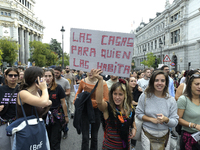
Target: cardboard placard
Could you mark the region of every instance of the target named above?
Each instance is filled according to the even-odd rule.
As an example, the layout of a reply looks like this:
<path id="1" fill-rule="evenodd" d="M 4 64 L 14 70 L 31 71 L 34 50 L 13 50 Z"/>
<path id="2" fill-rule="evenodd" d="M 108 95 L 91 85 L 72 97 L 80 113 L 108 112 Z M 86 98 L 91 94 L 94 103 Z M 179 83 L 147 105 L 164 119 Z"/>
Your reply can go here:
<path id="1" fill-rule="evenodd" d="M 122 33 L 111 32 L 91 30 L 82 29 L 78 29 L 72 28 L 70 34 L 70 68 L 73 69 L 85 71 L 90 72 L 92 68 L 93 69 L 101 69 L 103 70 L 103 74 L 108 75 L 112 75 L 124 77 L 129 77 L 129 74 L 131 70 L 131 65 L 133 52 L 134 42 L 134 34 Z"/>

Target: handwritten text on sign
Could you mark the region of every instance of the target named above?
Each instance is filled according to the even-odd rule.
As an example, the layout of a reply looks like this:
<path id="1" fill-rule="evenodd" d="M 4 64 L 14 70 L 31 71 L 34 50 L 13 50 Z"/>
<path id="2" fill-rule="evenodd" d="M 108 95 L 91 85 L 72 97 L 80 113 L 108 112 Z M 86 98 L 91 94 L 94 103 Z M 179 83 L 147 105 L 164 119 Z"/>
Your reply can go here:
<path id="1" fill-rule="evenodd" d="M 78 70 L 89 71 L 96 68 L 100 69 L 101 68 L 103 70 L 104 74 L 111 75 L 121 76 L 125 77 L 129 77 L 129 74 L 131 70 L 131 65 L 133 48 L 134 44 L 133 42 L 134 38 L 133 39 L 133 34 L 120 33 L 100 31 L 80 29 L 73 29 L 75 28 L 71 29 L 70 38 L 70 68 Z"/>

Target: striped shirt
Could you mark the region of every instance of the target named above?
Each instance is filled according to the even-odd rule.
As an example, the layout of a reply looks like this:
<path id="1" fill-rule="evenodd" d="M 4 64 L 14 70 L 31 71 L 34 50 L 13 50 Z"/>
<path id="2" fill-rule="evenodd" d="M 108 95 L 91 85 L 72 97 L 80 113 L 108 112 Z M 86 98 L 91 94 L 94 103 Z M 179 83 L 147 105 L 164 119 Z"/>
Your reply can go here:
<path id="1" fill-rule="evenodd" d="M 121 150 L 125 149 L 123 147 L 123 143 L 121 138 L 117 131 L 117 128 L 113 128 L 110 123 L 110 119 L 108 118 L 109 119 L 105 120 L 105 125 L 106 123 L 105 130 L 105 134 L 104 132 L 105 137 L 103 141 L 103 144 L 102 149 L 105 150 Z M 128 141 L 130 144 L 130 137 Z M 125 116 L 123 116 L 124 118 L 125 120 Z M 115 123 L 117 122 L 116 120 Z"/>

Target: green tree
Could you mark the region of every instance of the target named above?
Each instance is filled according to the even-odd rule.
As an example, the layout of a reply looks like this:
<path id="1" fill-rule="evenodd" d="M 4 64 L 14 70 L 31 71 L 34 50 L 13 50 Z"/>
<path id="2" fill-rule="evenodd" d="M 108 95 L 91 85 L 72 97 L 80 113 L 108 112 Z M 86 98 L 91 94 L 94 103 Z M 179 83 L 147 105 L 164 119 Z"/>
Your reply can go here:
<path id="1" fill-rule="evenodd" d="M 155 59 L 156 59 L 156 56 L 151 52 L 146 54 L 145 56 L 148 57 L 146 58 L 147 59 L 141 62 L 141 64 L 144 64 L 145 66 L 148 66 L 148 67 L 154 67 L 154 68 L 157 68 L 157 66 L 155 65 Z M 158 58 L 157 59 L 158 60 Z M 158 61 L 157 62 L 158 62 Z M 157 64 L 158 64 L 158 63 Z"/>
<path id="2" fill-rule="evenodd" d="M 133 71 L 136 66 L 135 65 L 135 64 L 134 60 L 132 60 L 131 67 Z"/>
<path id="3" fill-rule="evenodd" d="M 58 58 L 61 58 L 62 56 L 62 52 L 61 43 L 60 43 L 56 41 L 58 40 L 51 38 L 50 47 L 51 50 L 55 52 L 58 56 Z"/>
<path id="4" fill-rule="evenodd" d="M 0 51 L 1 49 L 0 56 L 1 56 L 0 59 L 1 60 L 4 62 L 6 62 L 10 64 L 11 65 L 13 65 L 15 61 L 16 61 L 18 56 L 18 52 L 20 45 L 18 44 L 14 41 L 12 41 L 12 38 L 4 38 L 0 39 Z"/>
<path id="5" fill-rule="evenodd" d="M 64 53 L 64 66 L 70 65 L 69 64 L 69 57 L 70 57 L 68 53 Z M 62 66 L 62 57 L 57 61 L 56 65 Z"/>
<path id="6" fill-rule="evenodd" d="M 31 43 L 30 41 L 31 52 L 32 54 L 29 60 L 29 61 L 34 62 L 35 62 L 35 65 L 41 67 L 46 66 L 50 66 L 55 64 L 57 59 L 57 54 L 56 54 L 50 49 L 50 45 L 45 43 L 43 43 L 39 41 L 32 41 Z"/>

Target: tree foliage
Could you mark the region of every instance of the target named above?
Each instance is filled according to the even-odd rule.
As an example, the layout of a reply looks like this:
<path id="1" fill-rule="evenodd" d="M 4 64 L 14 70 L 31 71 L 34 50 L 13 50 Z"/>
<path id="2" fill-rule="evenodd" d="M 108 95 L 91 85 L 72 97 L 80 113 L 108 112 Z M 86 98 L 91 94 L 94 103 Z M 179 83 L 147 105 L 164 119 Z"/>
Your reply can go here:
<path id="1" fill-rule="evenodd" d="M 0 60 L 3 60 L 1 61 L 6 62 L 10 64 L 11 65 L 13 65 L 15 61 L 16 61 L 18 56 L 18 52 L 20 45 L 18 44 L 14 41 L 12 41 L 12 38 L 4 38 L 0 39 Z"/>
<path id="2" fill-rule="evenodd" d="M 64 66 L 70 65 L 69 64 L 69 57 L 70 57 L 68 53 L 64 53 Z M 56 65 L 62 66 L 62 57 L 57 61 Z"/>
<path id="3" fill-rule="evenodd" d="M 60 43 L 56 41 L 58 40 L 51 38 L 50 47 L 51 50 L 55 52 L 58 56 L 58 58 L 61 58 L 62 56 L 62 52 L 61 43 Z"/>
<path id="4" fill-rule="evenodd" d="M 31 43 L 30 41 L 31 53 L 32 55 L 31 56 L 29 60 L 29 61 L 34 62 L 35 62 L 35 65 L 40 67 L 47 66 L 55 65 L 57 58 L 57 54 L 53 52 L 50 48 L 50 45 L 48 44 L 43 43 L 39 41 L 32 41 Z"/>
<path id="5" fill-rule="evenodd" d="M 142 64 L 149 67 L 157 68 L 158 64 L 160 61 L 160 60 L 161 59 L 157 58 L 156 57 L 151 51 L 149 54 L 148 52 L 145 56 L 147 57 L 145 61 L 144 59 L 141 63 Z M 155 63 L 155 59 L 157 59 L 157 64 Z"/>

